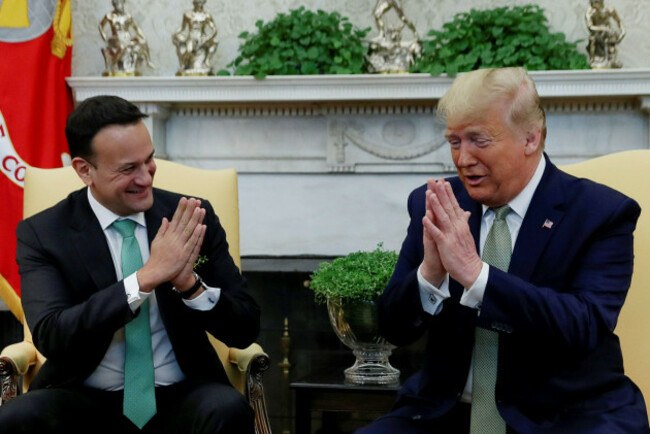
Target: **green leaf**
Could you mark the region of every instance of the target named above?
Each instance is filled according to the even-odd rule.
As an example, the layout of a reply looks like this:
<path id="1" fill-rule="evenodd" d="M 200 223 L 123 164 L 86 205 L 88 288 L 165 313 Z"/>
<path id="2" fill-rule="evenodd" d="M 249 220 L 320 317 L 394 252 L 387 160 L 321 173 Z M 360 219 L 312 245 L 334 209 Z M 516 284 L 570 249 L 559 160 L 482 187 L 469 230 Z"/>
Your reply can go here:
<path id="1" fill-rule="evenodd" d="M 315 63 L 307 61 L 302 64 L 300 70 L 302 74 L 310 75 L 311 74 L 318 74 L 318 69 Z"/>
<path id="2" fill-rule="evenodd" d="M 318 58 L 319 52 L 318 48 L 314 46 L 311 46 L 307 51 L 307 58 L 310 59 L 314 60 L 314 59 Z"/>

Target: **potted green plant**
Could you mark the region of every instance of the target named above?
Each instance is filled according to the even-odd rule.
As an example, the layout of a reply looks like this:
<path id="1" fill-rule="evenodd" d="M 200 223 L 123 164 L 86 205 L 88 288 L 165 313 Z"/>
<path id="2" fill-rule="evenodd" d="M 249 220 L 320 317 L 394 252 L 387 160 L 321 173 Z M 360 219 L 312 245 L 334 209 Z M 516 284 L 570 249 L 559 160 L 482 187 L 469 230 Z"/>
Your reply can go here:
<path id="1" fill-rule="evenodd" d="M 359 251 L 337 259 L 330 263 L 322 263 L 310 278 L 310 288 L 314 291 L 316 302 L 326 302 L 330 321 L 335 332 L 341 341 L 352 350 L 356 358 L 354 365 L 344 371 L 346 380 L 356 384 L 393 384 L 399 381 L 399 371 L 391 366 L 388 359 L 394 347 L 385 340 L 379 333 L 375 301 L 387 285 L 394 270 L 398 255 L 393 251 L 385 251 L 381 243 L 372 251 Z"/>
<path id="2" fill-rule="evenodd" d="M 366 55 L 368 48 L 363 39 L 371 29 L 355 29 L 348 19 L 337 12 L 328 13 L 321 10 L 314 12 L 301 7 L 285 13 L 279 13 L 272 21 L 265 23 L 261 20 L 256 21 L 257 33 L 243 32 L 238 36 L 244 40 L 239 49 L 240 55 L 226 67 L 234 67 L 234 75 L 252 75 L 259 79 L 269 75 L 338 74 L 360 74 L 366 70 Z M 223 69 L 220 74 L 230 74 Z"/>
<path id="3" fill-rule="evenodd" d="M 444 24 L 442 30 L 432 30 L 428 32 L 429 39 L 422 41 L 422 54 L 411 67 L 410 72 L 422 72 L 438 75 L 445 73 L 452 76 L 458 73 L 482 68 L 497 67 L 522 66 L 529 70 L 589 69 L 586 55 L 579 52 L 576 47 L 579 41 L 567 42 L 564 33 L 551 33 L 543 8 L 535 5 L 520 6 L 502 7 L 486 10 L 475 10 L 456 14 L 453 20 Z"/>

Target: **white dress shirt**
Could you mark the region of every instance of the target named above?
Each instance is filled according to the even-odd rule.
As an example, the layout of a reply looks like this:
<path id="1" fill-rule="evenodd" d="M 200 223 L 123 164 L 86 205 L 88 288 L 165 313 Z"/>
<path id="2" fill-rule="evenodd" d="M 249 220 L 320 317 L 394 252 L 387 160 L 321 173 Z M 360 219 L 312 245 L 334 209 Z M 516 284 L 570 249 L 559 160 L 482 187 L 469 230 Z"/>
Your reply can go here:
<path id="1" fill-rule="evenodd" d="M 143 212 L 125 217 L 120 216 L 107 209 L 95 199 L 88 187 L 88 199 L 91 207 L 99 222 L 106 237 L 118 280 L 124 279 L 125 297 L 132 311 L 136 311 L 145 299 L 149 299 L 153 357 L 156 386 L 170 385 L 183 380 L 185 376 L 178 365 L 171 343 L 167 334 L 158 307 L 154 290 L 149 293 L 139 291 L 139 287 L 136 272 L 124 278 L 121 269 L 121 257 L 122 237 L 112 224 L 115 220 L 127 218 L 136 222 L 135 235 L 140 248 L 143 265 L 148 261 L 150 254 L 145 217 Z M 124 385 L 125 335 L 124 328 L 120 328 L 115 334 L 104 357 L 96 369 L 84 382 L 85 386 L 106 390 L 122 390 Z M 220 296 L 220 288 L 212 288 L 204 285 L 205 291 L 192 300 L 182 300 L 186 305 L 197 310 L 209 310 L 216 305 Z"/>
<path id="2" fill-rule="evenodd" d="M 542 156 L 533 176 L 524 189 L 512 200 L 508 204 L 512 211 L 507 215 L 506 220 L 511 236 L 513 250 L 522 223 L 535 191 L 541 180 L 546 165 L 545 158 Z M 437 315 L 442 309 L 442 302 L 450 297 L 449 286 L 449 274 L 439 288 L 426 281 L 418 268 L 417 275 L 421 300 L 424 311 L 432 315 Z M 489 271 L 489 265 L 484 261 L 481 270 L 477 279 L 470 288 L 465 288 L 459 303 L 470 308 L 478 309 L 480 315 L 480 309 L 487 283 Z M 482 256 L 484 244 L 495 217 L 495 213 L 484 204 L 480 232 L 480 255 Z M 470 364 L 468 378 L 460 401 L 471 402 L 472 388 L 472 369 Z"/>

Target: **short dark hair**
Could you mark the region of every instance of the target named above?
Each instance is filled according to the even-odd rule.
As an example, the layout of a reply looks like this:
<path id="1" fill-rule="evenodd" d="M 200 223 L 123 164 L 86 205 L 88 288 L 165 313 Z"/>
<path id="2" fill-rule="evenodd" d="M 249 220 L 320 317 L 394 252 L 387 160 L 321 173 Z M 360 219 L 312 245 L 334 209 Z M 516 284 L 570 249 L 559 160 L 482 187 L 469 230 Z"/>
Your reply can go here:
<path id="1" fill-rule="evenodd" d="M 125 125 L 137 123 L 141 119 L 149 116 L 140 111 L 138 107 L 130 102 L 119 97 L 113 96 L 101 95 L 86 99 L 76 107 L 68 117 L 65 130 L 71 157 L 80 157 L 90 161 L 94 153 L 91 144 L 94 137 L 102 128 L 112 125 Z"/>

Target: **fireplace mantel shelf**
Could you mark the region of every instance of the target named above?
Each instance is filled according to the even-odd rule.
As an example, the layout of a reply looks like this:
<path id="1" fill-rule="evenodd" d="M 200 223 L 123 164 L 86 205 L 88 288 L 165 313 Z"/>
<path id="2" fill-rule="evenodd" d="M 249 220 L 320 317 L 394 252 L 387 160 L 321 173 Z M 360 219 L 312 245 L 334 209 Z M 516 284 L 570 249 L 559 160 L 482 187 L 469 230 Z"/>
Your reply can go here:
<path id="1" fill-rule="evenodd" d="M 362 102 L 397 101 L 401 103 L 420 102 L 439 99 L 449 87 L 454 78 L 447 77 L 432 77 L 427 74 L 399 74 L 395 75 L 329 75 L 307 76 L 270 76 L 264 79 L 257 79 L 248 76 L 220 77 L 134 77 L 130 78 L 88 77 L 71 77 L 67 79 L 74 92 L 75 100 L 80 101 L 95 95 L 112 94 L 136 102 L 166 105 L 204 103 L 280 103 L 303 102 Z M 542 99 L 578 99 L 598 97 L 607 97 L 627 99 L 650 96 L 650 68 L 638 69 L 557 71 L 540 71 L 531 73 Z"/>

